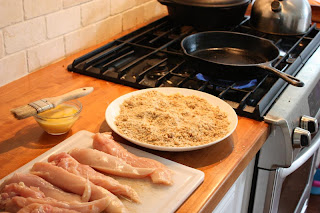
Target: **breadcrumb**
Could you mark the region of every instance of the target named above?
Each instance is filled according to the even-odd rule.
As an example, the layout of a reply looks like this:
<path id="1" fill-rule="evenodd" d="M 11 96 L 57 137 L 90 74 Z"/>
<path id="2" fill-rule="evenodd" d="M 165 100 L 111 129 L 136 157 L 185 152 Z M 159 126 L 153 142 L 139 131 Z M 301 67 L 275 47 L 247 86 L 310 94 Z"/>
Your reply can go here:
<path id="1" fill-rule="evenodd" d="M 193 95 L 189 96 L 185 96 L 178 93 L 171 95 L 166 95 L 157 91 L 150 91 L 131 97 L 124 101 L 120 106 L 120 112 L 116 119 L 115 123 L 119 131 L 123 134 L 137 141 L 149 144 L 166 147 L 185 147 L 196 146 L 206 144 L 223 137 L 229 132 L 229 127 L 230 123 L 225 112 L 220 111 L 219 107 L 215 107 L 210 104 L 204 99 Z"/>

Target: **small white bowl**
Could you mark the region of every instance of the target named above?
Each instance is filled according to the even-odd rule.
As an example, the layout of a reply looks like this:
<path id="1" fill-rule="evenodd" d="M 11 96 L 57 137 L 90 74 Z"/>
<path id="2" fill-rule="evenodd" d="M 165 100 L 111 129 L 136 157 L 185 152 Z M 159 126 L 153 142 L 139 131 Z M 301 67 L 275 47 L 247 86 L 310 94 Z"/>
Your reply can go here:
<path id="1" fill-rule="evenodd" d="M 35 119 L 43 130 L 52 135 L 60 135 L 68 132 L 74 124 L 78 119 L 80 115 L 81 109 L 82 111 L 82 105 L 79 101 L 75 100 L 71 100 L 63 103 L 59 105 L 55 108 L 49 110 L 38 114 L 34 116 Z"/>

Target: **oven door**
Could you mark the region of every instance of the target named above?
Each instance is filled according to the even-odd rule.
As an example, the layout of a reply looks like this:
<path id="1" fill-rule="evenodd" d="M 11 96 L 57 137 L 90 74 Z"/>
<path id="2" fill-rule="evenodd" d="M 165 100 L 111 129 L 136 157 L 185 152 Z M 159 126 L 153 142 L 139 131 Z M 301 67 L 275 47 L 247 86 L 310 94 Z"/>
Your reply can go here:
<path id="1" fill-rule="evenodd" d="M 297 158 L 290 167 L 286 168 L 280 168 L 276 169 L 271 199 L 271 201 L 268 212 L 288 213 L 297 212 L 305 212 L 307 206 L 312 184 L 313 177 L 315 173 L 315 164 L 320 143 L 320 132 L 318 132 L 316 136 L 313 137 L 311 145 L 303 150 L 301 152 Z"/>

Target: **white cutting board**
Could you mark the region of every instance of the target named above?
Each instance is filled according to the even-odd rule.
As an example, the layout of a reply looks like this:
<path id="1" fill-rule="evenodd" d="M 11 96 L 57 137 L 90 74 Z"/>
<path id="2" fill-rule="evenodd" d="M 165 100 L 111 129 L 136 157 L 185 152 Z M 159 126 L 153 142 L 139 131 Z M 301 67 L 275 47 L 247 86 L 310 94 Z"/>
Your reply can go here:
<path id="1" fill-rule="evenodd" d="M 141 179 L 135 179 L 123 178 L 112 176 L 120 182 L 129 185 L 136 190 L 140 197 L 142 203 L 137 204 L 124 199 L 121 199 L 129 211 L 131 213 L 167 213 L 174 212 L 193 192 L 204 180 L 204 174 L 202 171 L 188 167 L 183 165 L 163 158 L 147 152 L 122 144 L 120 145 L 124 146 L 129 151 L 135 155 L 150 158 L 161 162 L 174 172 L 173 179 L 174 184 L 170 186 L 161 185 L 157 184 L 153 184 L 149 178 Z M 42 161 L 46 162 L 48 157 L 53 154 L 63 152 L 67 152 L 74 148 L 92 148 L 92 137 L 93 133 L 83 130 L 73 135 L 49 150 L 7 176 L 0 180 L 0 185 L 7 178 L 11 177 L 15 172 L 26 173 L 30 170 L 34 163 Z"/>

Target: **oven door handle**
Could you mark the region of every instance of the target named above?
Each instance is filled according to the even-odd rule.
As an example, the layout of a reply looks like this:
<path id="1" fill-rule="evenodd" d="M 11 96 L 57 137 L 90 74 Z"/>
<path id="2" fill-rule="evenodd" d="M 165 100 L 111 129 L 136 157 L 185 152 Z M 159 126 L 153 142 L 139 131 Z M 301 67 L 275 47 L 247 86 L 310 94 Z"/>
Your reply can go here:
<path id="1" fill-rule="evenodd" d="M 288 176 L 302 165 L 318 150 L 320 145 L 320 130 L 314 137 L 312 140 L 311 144 L 303 154 L 293 162 L 291 166 L 287 168 L 281 168 L 280 176 L 283 178 L 287 177 Z"/>

